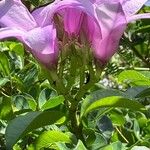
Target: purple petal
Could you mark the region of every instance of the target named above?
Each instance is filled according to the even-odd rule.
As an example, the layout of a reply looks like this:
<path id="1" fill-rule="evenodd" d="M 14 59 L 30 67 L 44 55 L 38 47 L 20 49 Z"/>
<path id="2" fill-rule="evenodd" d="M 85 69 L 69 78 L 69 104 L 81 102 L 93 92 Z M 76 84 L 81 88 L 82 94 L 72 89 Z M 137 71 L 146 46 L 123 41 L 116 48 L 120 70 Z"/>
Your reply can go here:
<path id="1" fill-rule="evenodd" d="M 148 0 L 122 0 L 122 5 L 124 12 L 126 16 L 126 17 L 136 14 L 142 7 L 146 2 Z"/>
<path id="2" fill-rule="evenodd" d="M 1 1 L 0 2 L 0 26 L 3 27 L 17 27 L 21 29 L 28 30 L 32 29 L 37 26 L 37 25 L 34 19 L 30 13 L 27 9 L 21 2 L 20 0 L 3 0 Z"/>
<path id="3" fill-rule="evenodd" d="M 83 13 L 81 10 L 79 10 L 72 8 L 66 8 L 64 11 L 64 17 L 63 15 L 64 24 L 64 28 L 66 32 L 70 35 L 77 35 L 75 36 L 79 35 L 79 31 L 80 31 L 83 19 L 84 14 Z"/>
<path id="4" fill-rule="evenodd" d="M 39 8 L 34 10 L 32 13 L 32 14 L 37 22 L 38 22 L 40 26 L 44 26 L 49 24 L 53 22 L 53 20 L 54 14 L 55 14 L 61 10 L 68 8 L 72 8 L 78 10 L 79 12 L 81 11 L 85 13 L 89 16 L 93 18 L 94 18 L 94 19 L 96 23 L 95 12 L 95 6 L 93 5 L 92 4 L 89 0 L 82 0 L 84 1 L 78 0 L 65 0 L 61 1 L 59 0 L 55 2 L 44 7 Z"/>
<path id="5" fill-rule="evenodd" d="M 13 28 L 7 27 L 9 28 L 1 28 L 0 31 L 0 39 L 3 39 L 11 37 L 15 37 L 20 40 L 22 41 L 23 40 L 23 36 L 24 38 L 26 34 L 24 31 L 16 29 L 17 28 Z"/>
<path id="6" fill-rule="evenodd" d="M 140 14 L 134 15 L 130 17 L 128 17 L 128 21 L 129 23 L 135 21 L 139 19 L 150 19 L 150 13 L 146 13 L 144 14 Z"/>
<path id="7" fill-rule="evenodd" d="M 53 22 L 53 18 L 54 14 L 57 14 L 61 16 L 62 17 L 61 19 L 63 20 L 62 23 L 64 22 L 64 30 L 70 35 L 72 35 L 79 36 L 80 32 L 83 32 L 84 30 L 84 38 L 86 34 L 86 40 L 88 40 L 90 42 L 97 43 L 100 41 L 101 37 L 101 30 L 100 26 L 98 22 L 97 16 L 95 11 L 95 7 L 90 1 L 84 0 L 86 1 L 76 0 L 65 0 L 61 1 L 58 1 L 51 4 L 45 7 L 40 8 L 35 10 L 32 14 L 41 27 L 42 26 L 52 23 L 50 22 Z"/>
<path id="8" fill-rule="evenodd" d="M 87 41 L 91 43 L 88 44 L 90 45 L 95 49 L 102 38 L 102 34 L 101 31 L 97 25 L 93 20 L 93 18 L 89 17 L 86 15 L 85 14 L 83 21 L 81 33 L 83 30 L 84 38 L 83 36 L 84 40 L 86 38 Z"/>
<path id="9" fill-rule="evenodd" d="M 24 39 L 25 44 L 29 46 L 33 54 L 43 63 L 48 67 L 53 65 L 56 64 L 58 55 L 57 41 L 56 38 L 56 30 L 52 27 L 54 26 L 50 25 L 42 28 L 41 27 L 33 29 L 34 30 L 29 31 L 27 37 L 26 35 L 25 41 Z"/>
<path id="10" fill-rule="evenodd" d="M 117 50 L 118 44 L 119 46 L 119 41 L 125 29 L 127 24 L 125 15 L 119 2 L 117 3 L 113 1 L 113 3 L 106 3 L 102 4 L 96 9 L 99 20 L 100 25 L 102 29 L 102 39 L 98 44 L 98 41 L 96 46 L 94 43 L 95 57 L 98 59 L 103 63 L 105 64 L 112 56 Z"/>
<path id="11" fill-rule="evenodd" d="M 56 37 L 56 31 L 53 27 L 52 25 L 41 28 L 41 27 L 28 31 L 30 32 L 25 32 L 22 30 L 17 29 L 13 28 L 4 28 L 0 29 L 0 39 L 8 38 L 10 37 L 14 37 L 21 41 L 27 46 L 29 51 L 43 64 L 47 67 L 52 67 L 52 65 L 56 64 L 57 60 L 58 53 Z"/>

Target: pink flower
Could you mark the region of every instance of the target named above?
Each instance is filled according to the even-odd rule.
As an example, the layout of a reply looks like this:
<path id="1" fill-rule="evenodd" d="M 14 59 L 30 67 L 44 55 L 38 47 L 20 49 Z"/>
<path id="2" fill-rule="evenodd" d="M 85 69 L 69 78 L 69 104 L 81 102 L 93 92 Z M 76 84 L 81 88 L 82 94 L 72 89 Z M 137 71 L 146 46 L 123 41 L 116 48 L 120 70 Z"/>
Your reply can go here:
<path id="1" fill-rule="evenodd" d="M 94 55 L 96 59 L 100 61 L 102 64 L 106 64 L 112 56 L 117 50 L 119 43 L 120 39 L 128 24 L 129 23 L 138 19 L 150 18 L 150 13 L 135 15 L 141 8 L 147 0 L 91 0 L 72 0 L 71 4 L 66 7 L 65 5 L 71 1 L 63 0 L 64 4 L 64 8 L 59 9 L 56 11 L 61 17 L 63 23 L 62 27 L 64 27 L 64 31 L 67 32 L 70 37 L 75 37 L 79 39 L 83 39 L 83 34 L 85 39 L 86 39 L 93 50 Z M 38 21 L 40 17 L 40 23 L 47 24 L 48 19 L 46 18 L 52 19 L 52 13 L 54 15 L 53 8 L 58 6 L 55 6 L 49 5 L 42 8 L 36 9 L 33 13 L 34 18 Z M 61 2 L 58 0 L 58 5 L 63 2 Z"/>
<path id="2" fill-rule="evenodd" d="M 20 0 L 4 0 L 0 1 L 0 27 L 1 25 L 0 34 L 0 39 L 11 37 L 15 37 L 19 40 L 23 42 L 28 48 L 29 51 L 42 63 L 47 66 L 51 66 L 56 61 L 57 53 L 56 33 L 56 29 L 54 28 L 53 24 L 50 24 L 46 26 L 39 26 L 33 17 L 27 9 L 22 3 Z"/>
<path id="3" fill-rule="evenodd" d="M 55 25 L 54 20 L 54 15 L 63 10 L 70 8 L 75 8 L 80 11 L 83 11 L 93 18 L 96 22 L 97 20 L 93 17 L 95 17 L 93 13 L 94 9 L 90 2 L 81 3 L 80 1 L 76 0 L 66 0 L 62 1 L 58 0 L 51 4 L 45 7 L 42 7 L 37 9 L 31 14 L 23 4 L 20 0 L 4 0 L 0 1 L 0 38 L 1 39 L 12 37 L 16 38 L 22 42 L 27 46 L 29 51 L 43 64 L 47 67 L 49 68 L 53 66 L 53 65 L 57 63 L 58 55 L 58 42 Z M 86 7 L 86 3 L 89 6 L 90 10 Z M 100 31 L 100 26 L 99 29 Z"/>

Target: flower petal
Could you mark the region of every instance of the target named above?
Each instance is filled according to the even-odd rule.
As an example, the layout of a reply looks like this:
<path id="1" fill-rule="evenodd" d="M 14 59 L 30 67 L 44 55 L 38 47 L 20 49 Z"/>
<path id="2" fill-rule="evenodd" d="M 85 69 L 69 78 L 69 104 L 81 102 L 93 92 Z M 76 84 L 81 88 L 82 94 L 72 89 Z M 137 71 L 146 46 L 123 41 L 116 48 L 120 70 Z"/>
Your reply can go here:
<path id="1" fill-rule="evenodd" d="M 101 63 L 105 64 L 112 56 L 117 50 L 118 44 L 119 46 L 119 41 L 126 27 L 127 23 L 126 18 L 122 9 L 120 2 L 116 2 L 114 1 L 112 2 L 104 3 L 97 7 L 97 9 L 96 9 L 99 20 L 100 25 L 102 29 L 102 40 L 98 43 L 97 41 L 97 45 L 94 46 L 95 50 L 95 56 Z"/>
<path id="2" fill-rule="evenodd" d="M 0 31 L 0 39 L 11 38 L 9 37 L 14 37 L 22 41 L 23 40 L 23 36 L 24 38 L 26 34 L 24 31 L 16 29 L 17 28 L 12 28 L 9 27 L 5 28 L 1 28 Z"/>
<path id="3" fill-rule="evenodd" d="M 134 15 L 130 17 L 128 17 L 128 23 L 141 19 L 150 19 L 150 13 L 143 13 L 145 14 L 140 14 Z"/>
<path id="4" fill-rule="evenodd" d="M 102 34 L 101 31 L 97 25 L 93 20 L 94 19 L 90 17 L 89 18 L 86 14 L 83 19 L 83 21 L 81 33 L 82 33 L 83 30 L 84 37 L 82 38 L 86 38 L 86 39 L 89 43 L 90 47 L 91 45 L 93 49 L 97 49 L 96 48 L 102 38 Z"/>
<path id="5" fill-rule="evenodd" d="M 124 12 L 126 16 L 127 17 L 133 15 L 138 12 L 141 8 L 146 2 L 148 0 L 122 0 L 122 5 Z"/>
<path id="6" fill-rule="evenodd" d="M 72 8 L 67 8 L 63 11 L 65 11 L 64 14 L 63 18 L 64 22 L 64 28 L 66 32 L 70 35 L 78 35 L 82 24 L 84 14 L 83 14 L 81 10 L 79 10 Z"/>
<path id="7" fill-rule="evenodd" d="M 20 0 L 4 0 L 0 1 L 0 26 L 3 27 L 15 27 L 26 30 L 29 30 L 37 26 L 37 25 L 34 19 L 30 13 L 27 9 L 22 3 Z"/>
<path id="8" fill-rule="evenodd" d="M 27 32 L 23 32 L 25 31 L 14 28 L 4 28 L 0 29 L 0 39 L 8 38 L 10 37 L 14 37 L 21 41 L 22 42 L 27 46 L 29 51 L 43 64 L 47 67 L 50 67 L 57 63 L 57 59 L 58 53 L 56 37 L 56 31 L 53 27 L 52 25 L 41 28 L 36 28 Z"/>
<path id="9" fill-rule="evenodd" d="M 58 0 L 56 1 L 51 4 L 47 5 L 47 6 L 36 9 L 32 12 L 32 14 L 35 19 L 39 24 L 40 26 L 44 26 L 49 24 L 53 22 L 53 20 L 54 14 L 55 14 L 61 10 L 68 8 L 73 8 L 79 11 L 83 11 L 84 12 L 90 16 L 94 18 L 95 18 L 96 14 L 95 13 L 95 6 L 93 5 L 92 4 L 89 0 L 64 0 L 62 1 Z M 96 22 L 96 19 L 95 20 Z"/>
<path id="10" fill-rule="evenodd" d="M 57 63 L 58 52 L 57 45 L 56 34 L 56 30 L 52 27 L 54 26 L 50 25 L 42 28 L 41 27 L 37 28 L 36 28 L 28 32 L 28 34 L 24 40 L 25 44 L 29 46 L 32 52 L 42 63 L 48 67 L 50 67 L 55 64 Z"/>

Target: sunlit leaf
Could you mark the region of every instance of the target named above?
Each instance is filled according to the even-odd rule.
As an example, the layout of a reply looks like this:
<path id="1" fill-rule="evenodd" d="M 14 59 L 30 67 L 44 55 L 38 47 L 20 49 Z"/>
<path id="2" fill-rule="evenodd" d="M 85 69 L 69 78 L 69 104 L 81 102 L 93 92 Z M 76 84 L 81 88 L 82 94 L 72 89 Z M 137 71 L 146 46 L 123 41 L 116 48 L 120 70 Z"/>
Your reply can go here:
<path id="1" fill-rule="evenodd" d="M 91 94 L 87 96 L 83 101 L 81 107 L 81 116 L 82 116 L 84 111 L 93 103 L 98 100 L 106 97 L 115 96 L 121 96 L 125 97 L 126 95 L 122 92 L 118 90 L 104 89 L 100 90 L 98 90 L 94 92 L 90 93 Z"/>
<path id="2" fill-rule="evenodd" d="M 84 115 L 86 115 L 90 112 L 96 109 L 106 107 L 112 107 L 117 108 L 115 107 L 129 108 L 129 109 L 138 111 L 145 108 L 144 107 L 144 106 L 139 103 L 135 101 L 131 100 L 118 96 L 110 96 L 112 97 L 108 97 L 100 99 L 94 102 L 85 110 Z"/>
<path id="3" fill-rule="evenodd" d="M 5 75 L 9 75 L 10 71 L 9 65 L 9 61 L 7 57 L 4 53 L 0 52 L 0 69 L 3 73 Z"/>
<path id="4" fill-rule="evenodd" d="M 60 112 L 54 111 L 46 111 L 44 112 L 30 112 L 25 115 L 21 116 L 18 117 L 12 120 L 8 125 L 6 131 L 6 143 L 7 149 L 11 150 L 14 144 L 21 138 L 26 134 L 33 130 L 43 126 L 53 124 L 55 123 L 65 115 Z"/>
<path id="5" fill-rule="evenodd" d="M 46 88 L 42 90 L 39 95 L 38 102 L 39 108 L 43 108 L 41 107 L 50 99 L 52 91 L 51 89 Z"/>
<path id="6" fill-rule="evenodd" d="M 59 105 L 65 100 L 63 96 L 59 96 L 51 98 L 42 106 L 42 108 L 40 109 L 46 110 L 52 108 L 53 108 Z"/>
<path id="7" fill-rule="evenodd" d="M 87 150 L 82 141 L 80 140 L 79 140 L 77 145 L 74 150 Z"/>
<path id="8" fill-rule="evenodd" d="M 149 78 L 145 76 L 141 73 L 133 70 L 126 70 L 128 71 L 124 71 L 119 74 L 118 79 L 121 83 L 122 82 L 127 81 L 125 82 L 132 83 L 134 85 L 150 85 L 150 78 Z"/>
<path id="9" fill-rule="evenodd" d="M 126 150 L 126 149 L 120 141 L 116 142 L 115 142 L 101 149 L 102 150 Z"/>
<path id="10" fill-rule="evenodd" d="M 0 78 L 0 87 L 4 86 L 4 85 L 10 81 L 8 78 Z"/>
<path id="11" fill-rule="evenodd" d="M 12 119 L 13 115 L 13 112 L 11 102 L 11 98 L 7 97 L 2 97 L 4 98 L 0 99 L 0 119 L 7 120 Z"/>
<path id="12" fill-rule="evenodd" d="M 42 148 L 46 148 L 50 146 L 52 143 L 59 142 L 67 143 L 71 143 L 70 137 L 66 134 L 60 131 L 52 130 L 54 131 L 46 131 L 41 134 L 38 138 L 36 142 L 36 149 L 39 150 Z"/>

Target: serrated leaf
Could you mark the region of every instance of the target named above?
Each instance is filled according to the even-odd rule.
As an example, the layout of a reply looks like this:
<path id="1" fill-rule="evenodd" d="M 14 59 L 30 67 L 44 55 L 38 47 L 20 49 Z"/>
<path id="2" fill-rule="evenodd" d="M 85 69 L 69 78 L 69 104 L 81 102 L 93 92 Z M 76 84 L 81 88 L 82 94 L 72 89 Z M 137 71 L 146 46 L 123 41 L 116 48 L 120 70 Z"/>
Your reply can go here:
<path id="1" fill-rule="evenodd" d="M 118 96 L 113 96 L 109 97 L 103 98 L 94 102 L 85 110 L 84 111 L 84 115 L 86 115 L 90 112 L 96 109 L 106 107 L 116 107 L 129 108 L 129 109 L 138 111 L 145 108 L 144 107 L 144 106 L 139 103 L 135 101 L 131 100 Z"/>
<path id="2" fill-rule="evenodd" d="M 5 138 L 6 136 L 6 146 L 8 150 L 12 150 L 13 145 L 21 138 L 26 134 L 35 129 L 42 127 L 46 125 L 54 124 L 55 123 L 63 117 L 65 116 L 61 112 L 55 111 L 49 111 L 41 112 L 35 111 L 37 112 L 30 112 L 25 115 L 21 116 L 18 117 L 12 120 L 8 125 L 6 129 Z"/>
<path id="3" fill-rule="evenodd" d="M 46 131 L 44 132 L 40 135 L 39 136 L 36 142 L 36 150 L 40 150 L 42 148 L 47 148 L 52 144 L 56 142 L 71 143 L 70 137 L 66 134 L 60 131 L 54 130 L 52 131 Z"/>

